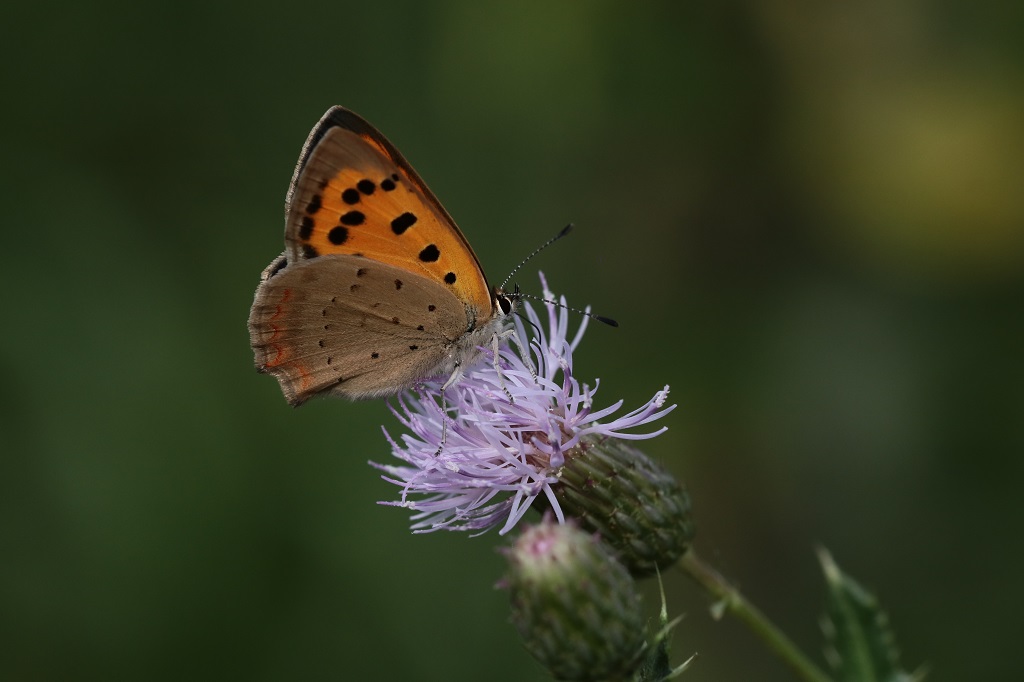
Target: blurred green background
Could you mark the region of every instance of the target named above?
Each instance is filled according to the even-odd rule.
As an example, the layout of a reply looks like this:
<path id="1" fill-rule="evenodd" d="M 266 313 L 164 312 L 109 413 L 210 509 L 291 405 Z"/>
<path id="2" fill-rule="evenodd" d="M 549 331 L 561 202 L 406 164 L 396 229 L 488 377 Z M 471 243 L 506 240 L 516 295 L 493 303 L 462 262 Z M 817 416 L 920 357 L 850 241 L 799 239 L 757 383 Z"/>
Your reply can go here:
<path id="1" fill-rule="evenodd" d="M 504 569 L 497 536 L 409 535 L 406 513 L 374 504 L 396 494 L 365 462 L 390 456 L 378 425 L 396 426 L 383 402 L 318 401 L 293 411 L 272 379 L 254 372 L 245 321 L 260 271 L 282 248 L 284 194 L 303 139 L 328 105 L 344 104 L 371 120 L 404 152 L 462 226 L 494 280 L 570 220 L 578 230 L 518 278 L 528 292 L 543 268 L 555 290 L 621 321 L 620 329 L 593 328 L 577 357 L 577 376 L 602 379 L 598 403 L 640 404 L 668 382 L 680 407 L 668 419 L 669 433 L 645 447 L 687 481 L 694 499 L 700 550 L 812 654 L 818 655 L 822 586 L 813 550 L 821 543 L 887 606 L 909 669 L 927 662 L 935 680 L 1018 679 L 1024 431 L 1024 3 L 750 2 L 311 3 L 111 2 L 22 4 L 4 9 L 2 134 L 5 271 L 0 477 L 0 677 L 13 680 L 347 679 L 546 680 L 516 640 L 497 581 Z M 671 614 L 686 614 L 674 644 L 677 659 L 701 654 L 686 680 L 791 680 L 790 673 L 735 621 L 712 622 L 704 596 L 681 575 L 665 576 Z"/>

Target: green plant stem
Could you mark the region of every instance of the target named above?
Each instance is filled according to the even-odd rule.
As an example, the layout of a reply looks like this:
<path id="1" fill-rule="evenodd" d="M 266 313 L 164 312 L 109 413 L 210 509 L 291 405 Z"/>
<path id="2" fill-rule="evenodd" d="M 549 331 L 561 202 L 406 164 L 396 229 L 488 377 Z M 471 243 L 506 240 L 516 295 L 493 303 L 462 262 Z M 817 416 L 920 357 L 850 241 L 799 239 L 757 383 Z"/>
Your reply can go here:
<path id="1" fill-rule="evenodd" d="M 759 637 L 803 679 L 809 682 L 832 682 L 831 678 L 805 656 L 782 631 L 770 621 L 718 572 L 698 557 L 692 548 L 680 559 L 679 567 L 709 593 L 724 604 L 725 609 L 743 622 Z"/>

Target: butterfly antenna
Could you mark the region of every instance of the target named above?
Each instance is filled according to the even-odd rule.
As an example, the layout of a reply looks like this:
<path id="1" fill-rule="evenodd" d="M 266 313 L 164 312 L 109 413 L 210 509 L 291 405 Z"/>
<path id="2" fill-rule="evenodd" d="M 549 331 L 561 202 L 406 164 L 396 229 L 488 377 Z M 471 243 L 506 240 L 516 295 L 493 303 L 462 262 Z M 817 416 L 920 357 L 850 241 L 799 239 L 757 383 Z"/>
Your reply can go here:
<path id="1" fill-rule="evenodd" d="M 613 319 L 566 305 L 559 302 L 517 291 L 515 295 L 520 298 L 524 298 L 536 301 L 540 303 L 548 304 L 565 309 L 608 325 L 612 327 L 619 327 L 618 323 Z"/>
<path id="2" fill-rule="evenodd" d="M 537 248 L 525 258 L 513 269 L 502 283 L 499 288 L 503 290 L 506 285 L 519 270 L 528 262 L 546 248 L 567 235 L 573 228 L 573 224 L 569 223 L 566 227 L 562 229 L 559 233 L 545 242 Z"/>

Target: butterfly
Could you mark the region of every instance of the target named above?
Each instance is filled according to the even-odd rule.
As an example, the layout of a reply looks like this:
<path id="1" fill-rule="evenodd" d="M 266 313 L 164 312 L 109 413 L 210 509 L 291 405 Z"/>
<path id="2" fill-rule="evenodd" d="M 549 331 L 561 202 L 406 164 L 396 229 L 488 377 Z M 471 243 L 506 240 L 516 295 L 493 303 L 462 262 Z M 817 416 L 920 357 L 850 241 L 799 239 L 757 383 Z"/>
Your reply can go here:
<path id="1" fill-rule="evenodd" d="M 291 180 L 285 207 L 285 250 L 264 269 L 247 322 L 257 370 L 275 375 L 288 402 L 296 406 L 319 394 L 359 399 L 389 396 L 432 377 L 446 377 L 445 387 L 453 384 L 479 355 L 481 346 L 496 345 L 518 303 L 518 294 L 491 287 L 470 244 L 445 209 L 398 150 L 373 126 L 348 109 L 338 106 L 329 109 L 308 136 Z"/>

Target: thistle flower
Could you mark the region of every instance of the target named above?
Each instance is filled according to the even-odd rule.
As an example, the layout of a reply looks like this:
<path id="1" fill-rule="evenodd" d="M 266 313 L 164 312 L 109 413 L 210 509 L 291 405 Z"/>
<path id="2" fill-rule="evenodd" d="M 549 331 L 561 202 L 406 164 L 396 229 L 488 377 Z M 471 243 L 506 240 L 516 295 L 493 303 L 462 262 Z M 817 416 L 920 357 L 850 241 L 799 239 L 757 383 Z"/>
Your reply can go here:
<path id="1" fill-rule="evenodd" d="M 670 475 L 633 448 L 622 448 L 622 441 L 648 439 L 665 432 L 666 426 L 639 435 L 628 430 L 652 424 L 676 407 L 667 405 L 668 385 L 640 407 L 615 418 L 624 401 L 599 410 L 592 407 L 599 383 L 591 388 L 574 377 L 572 354 L 581 341 L 589 320 L 586 316 L 570 339 L 568 310 L 545 302 L 546 321 L 525 301 L 523 311 L 535 334 L 530 345 L 531 366 L 506 345 L 499 350 L 497 372 L 493 362 L 478 362 L 459 382 L 445 390 L 446 416 L 440 408 L 440 382 L 429 382 L 400 396 L 392 411 L 407 431 L 397 441 L 384 430 L 394 454 L 404 465 L 372 464 L 384 472 L 383 478 L 401 487 L 400 500 L 381 503 L 412 509 L 413 532 L 429 532 L 442 529 L 484 532 L 497 526 L 501 535 L 510 531 L 534 504 L 551 511 L 560 523 L 568 516 L 580 516 L 584 527 L 599 531 L 614 548 L 644 544 L 635 537 L 637 526 L 646 537 L 644 518 L 662 525 L 667 516 L 675 549 L 667 557 L 659 548 L 656 560 L 642 559 L 640 573 L 652 573 L 654 564 L 667 563 L 683 553 L 691 535 L 686 495 Z M 587 469 L 584 479 L 570 475 L 577 461 L 589 461 L 597 454 L 604 463 Z M 605 475 L 629 482 L 624 498 L 606 483 Z M 622 518 L 610 520 L 599 512 L 608 500 Z M 578 502 L 595 503 L 587 490 L 605 491 L 597 509 Z M 515 331 L 521 339 L 528 338 L 523 320 L 517 318 Z M 545 298 L 555 300 L 542 274 Z M 649 480 L 652 469 L 667 480 Z M 621 528 L 629 537 L 612 538 Z M 649 482 L 655 486 L 648 493 L 640 492 Z M 639 480 L 630 479 L 629 472 L 637 473 Z M 625 561 L 632 571 L 636 562 Z M 664 498 L 672 503 L 664 509 Z"/>
<path id="2" fill-rule="evenodd" d="M 642 664 L 641 656 L 645 648 L 645 620 L 638 586 L 627 570 L 600 540 L 569 523 L 560 526 L 546 517 L 539 524 L 526 529 L 505 553 L 509 563 L 509 570 L 500 585 L 508 590 L 511 604 L 511 619 L 528 651 L 558 680 L 586 680 L 633 679 L 632 672 Z"/>

